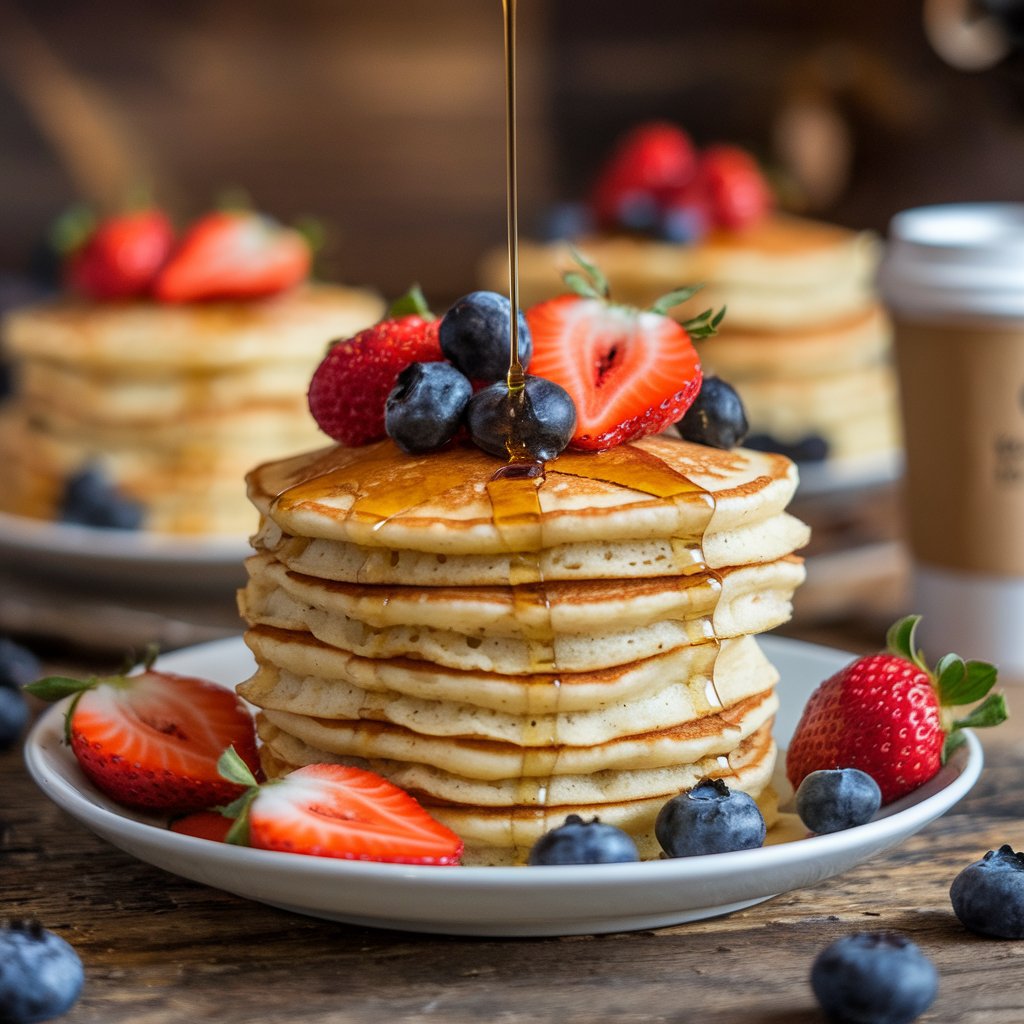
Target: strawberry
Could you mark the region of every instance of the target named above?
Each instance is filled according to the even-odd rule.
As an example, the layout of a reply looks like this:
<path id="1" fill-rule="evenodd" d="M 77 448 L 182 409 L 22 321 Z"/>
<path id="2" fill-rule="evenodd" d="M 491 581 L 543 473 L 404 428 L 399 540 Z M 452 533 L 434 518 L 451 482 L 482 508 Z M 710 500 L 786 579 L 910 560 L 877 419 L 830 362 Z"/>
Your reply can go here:
<path id="1" fill-rule="evenodd" d="M 347 339 L 334 342 L 312 377 L 307 397 L 313 418 L 328 436 L 346 446 L 358 446 L 385 439 L 385 403 L 401 371 L 414 362 L 434 362 L 443 360 L 439 339 L 439 321 L 429 313 L 421 292 L 415 287 L 392 306 L 387 318 Z"/>
<path id="2" fill-rule="evenodd" d="M 699 158 L 696 180 L 696 187 L 704 196 L 713 221 L 717 226 L 732 230 L 741 230 L 760 221 L 771 208 L 774 202 L 772 193 L 757 163 L 749 153 L 735 146 L 717 145 L 704 148 Z"/>
<path id="3" fill-rule="evenodd" d="M 710 309 L 682 325 L 667 315 L 667 310 L 691 297 L 697 288 L 681 289 L 662 298 L 647 310 L 609 303 L 608 284 L 598 269 L 575 253 L 584 273 L 568 272 L 564 278 L 574 293 L 536 304 L 526 314 L 534 347 L 530 372 L 559 384 L 574 399 L 578 423 L 569 447 L 600 451 L 662 430 L 680 419 L 698 394 L 702 378 L 701 366 L 692 339 L 714 334 L 725 310 L 713 315 Z"/>
<path id="4" fill-rule="evenodd" d="M 653 209 L 660 208 L 668 196 L 674 193 L 692 178 L 696 169 L 696 154 L 689 135 L 679 127 L 667 122 L 652 122 L 639 125 L 626 134 L 617 144 L 595 181 L 589 201 L 598 222 L 602 227 L 630 226 L 622 222 L 634 219 L 636 210 L 646 203 Z"/>
<path id="5" fill-rule="evenodd" d="M 219 211 L 204 215 L 190 226 L 154 282 L 154 296 L 162 302 L 175 303 L 220 299 L 245 300 L 279 293 L 300 283 L 309 275 L 312 259 L 311 247 L 299 231 L 285 227 L 270 218 L 247 211 Z"/>
<path id="6" fill-rule="evenodd" d="M 231 820 L 218 811 L 212 810 L 197 811 L 175 819 L 170 822 L 170 830 L 177 833 L 218 842 L 225 842 L 232 824 Z"/>
<path id="7" fill-rule="evenodd" d="M 85 775 L 102 791 L 124 806 L 154 811 L 181 812 L 205 808 L 234 798 L 241 790 L 218 775 L 217 762 L 225 747 L 234 746 L 254 771 L 258 765 L 253 721 L 241 699 L 232 691 L 209 681 L 153 670 L 148 663 L 141 673 L 86 680 L 49 677 L 25 688 L 42 699 L 53 700 L 75 695 L 66 717 L 65 736 Z"/>
<path id="8" fill-rule="evenodd" d="M 167 217 L 159 210 L 147 209 L 103 218 L 87 236 L 81 245 L 72 250 L 67 261 L 65 272 L 69 286 L 90 298 L 106 300 L 140 297 L 148 292 L 158 272 L 168 257 L 174 241 L 173 229 Z"/>
<path id="9" fill-rule="evenodd" d="M 245 794 L 228 807 L 220 808 L 224 815 L 236 818 L 227 841 L 257 848 L 350 860 L 382 861 L 411 864 L 450 865 L 458 864 L 463 848 L 463 840 L 431 816 L 412 796 L 375 773 L 355 767 L 333 764 L 315 764 L 300 768 L 281 778 L 259 785 L 234 751 L 227 750 L 219 763 L 223 776 L 248 787 Z"/>
<path id="10" fill-rule="evenodd" d="M 884 804 L 907 794 L 933 777 L 952 751 L 965 741 L 961 729 L 996 725 L 1006 719 L 1006 706 L 1002 693 L 989 693 L 997 678 L 994 666 L 946 654 L 931 671 L 915 646 L 914 633 L 921 616 L 907 616 L 889 629 L 886 651 L 857 659 L 821 684 L 810 697 L 789 746 L 786 763 L 787 777 L 795 789 L 812 770 L 856 767 L 872 776 L 881 789 Z M 978 703 L 964 718 L 953 718 L 953 708 Z"/>

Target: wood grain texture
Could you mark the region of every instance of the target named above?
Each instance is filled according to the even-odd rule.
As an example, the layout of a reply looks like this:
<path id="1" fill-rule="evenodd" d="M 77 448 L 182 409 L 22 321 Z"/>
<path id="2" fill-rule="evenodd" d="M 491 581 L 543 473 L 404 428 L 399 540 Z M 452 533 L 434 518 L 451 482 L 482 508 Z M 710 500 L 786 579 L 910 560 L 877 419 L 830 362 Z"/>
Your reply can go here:
<path id="1" fill-rule="evenodd" d="M 69 819 L 34 787 L 16 749 L 0 756 L 0 917 L 34 916 L 74 945 L 86 965 L 86 987 L 66 1024 L 160 1024 L 212 1020 L 225 1024 L 404 1024 L 408 1022 L 610 1024 L 701 1022 L 705 1024 L 810 1024 L 821 1019 L 806 980 L 813 958 L 827 943 L 851 930 L 898 929 L 911 936 L 935 962 L 941 974 L 940 998 L 922 1022 L 1017 1024 L 1024 1018 L 1024 943 L 985 940 L 965 932 L 951 912 L 947 889 L 959 869 L 1002 842 L 1022 845 L 1024 725 L 1014 719 L 985 738 L 988 764 L 976 789 L 952 812 L 900 847 L 837 878 L 720 919 L 649 932 L 559 939 L 497 940 L 414 935 L 322 922 L 252 903 L 151 868 L 114 849 Z M 856 648 L 860 640 L 849 635 L 844 646 Z"/>

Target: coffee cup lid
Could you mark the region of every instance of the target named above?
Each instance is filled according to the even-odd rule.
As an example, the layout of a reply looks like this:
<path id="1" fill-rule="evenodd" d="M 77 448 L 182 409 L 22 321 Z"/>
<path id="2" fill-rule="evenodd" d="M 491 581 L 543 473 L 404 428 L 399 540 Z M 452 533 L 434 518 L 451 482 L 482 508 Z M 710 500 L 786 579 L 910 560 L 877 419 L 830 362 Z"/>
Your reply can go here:
<path id="1" fill-rule="evenodd" d="M 971 314 L 1000 317 L 1024 317 L 1024 203 L 973 203 L 922 207 L 903 211 L 892 218 L 886 252 L 879 273 L 879 288 L 885 302 L 896 314 L 925 315 L 938 313 Z"/>

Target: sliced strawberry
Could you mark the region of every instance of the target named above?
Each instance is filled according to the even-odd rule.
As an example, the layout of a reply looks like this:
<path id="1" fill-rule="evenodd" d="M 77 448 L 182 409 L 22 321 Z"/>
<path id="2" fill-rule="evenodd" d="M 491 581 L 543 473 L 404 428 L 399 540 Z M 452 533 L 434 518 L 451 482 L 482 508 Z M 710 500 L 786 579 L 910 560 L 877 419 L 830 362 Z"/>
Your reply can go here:
<path id="1" fill-rule="evenodd" d="M 459 862 L 464 845 L 457 835 L 430 816 L 412 796 L 376 774 L 354 767 L 315 763 L 261 786 L 248 807 L 249 844 L 258 848 L 333 858 L 451 866 Z"/>
<path id="2" fill-rule="evenodd" d="M 385 403 L 396 382 L 399 373 L 413 362 L 434 362 L 443 360 L 439 339 L 439 320 L 432 317 L 419 290 L 415 287 L 392 307 L 389 317 L 350 338 L 333 343 L 313 376 L 308 392 L 309 407 L 314 420 L 328 436 L 344 445 L 357 446 L 384 439 L 386 435 L 384 419 Z"/>
<path id="3" fill-rule="evenodd" d="M 666 315 L 667 309 L 691 296 L 696 289 L 682 289 L 646 310 L 609 303 L 607 283 L 594 266 L 577 257 L 588 275 L 568 274 L 565 279 L 579 294 L 565 295 L 533 306 L 526 314 L 534 346 L 530 372 L 560 384 L 571 396 L 577 409 L 577 427 L 569 447 L 600 451 L 662 430 L 682 417 L 698 393 L 702 378 L 701 365 L 691 339 L 713 333 L 721 317 L 708 311 L 684 326 Z"/>
<path id="4" fill-rule="evenodd" d="M 590 196 L 590 204 L 600 225 L 604 227 L 634 226 L 625 222 L 635 216 L 635 208 L 646 199 L 656 209 L 660 209 L 668 197 L 676 192 L 694 176 L 697 163 L 695 150 L 688 134 L 676 125 L 666 122 L 652 122 L 639 125 L 622 137 L 599 172 Z"/>
<path id="5" fill-rule="evenodd" d="M 224 749 L 232 745 L 252 771 L 258 770 L 254 722 L 243 702 L 233 691 L 199 678 L 175 675 L 146 668 L 142 673 L 83 681 L 54 677 L 30 685 L 27 690 L 46 700 L 77 694 L 66 722 L 66 737 L 85 775 L 103 792 L 125 806 L 149 810 L 181 812 L 205 808 L 234 799 L 244 790 L 220 776 L 217 762 Z"/>
<path id="6" fill-rule="evenodd" d="M 169 826 L 171 831 L 217 842 L 225 842 L 233 821 L 215 810 L 195 812 L 173 820 Z"/>
<path id="7" fill-rule="evenodd" d="M 786 761 L 787 777 L 795 789 L 809 773 L 820 769 L 857 768 L 872 776 L 882 792 L 883 804 L 907 794 L 934 777 L 952 750 L 964 741 L 963 729 L 997 725 L 1006 718 L 1005 701 L 1001 693 L 990 693 L 997 676 L 994 666 L 978 661 L 964 661 L 955 655 L 945 655 L 932 671 L 913 641 L 919 616 L 907 616 L 889 629 L 887 651 L 858 658 L 819 685 L 809 698 L 789 746 Z M 954 718 L 954 708 L 978 704 L 963 718 Z"/>
<path id="8" fill-rule="evenodd" d="M 65 269 L 67 282 L 70 287 L 92 298 L 106 300 L 138 297 L 148 293 L 157 274 L 169 256 L 174 240 L 174 231 L 168 218 L 159 210 L 147 209 L 108 217 L 100 221 L 80 246 L 71 251 Z"/>
<path id="9" fill-rule="evenodd" d="M 155 281 L 154 294 L 160 301 L 175 303 L 218 299 L 241 300 L 263 297 L 285 291 L 306 279 L 310 272 L 312 255 L 309 244 L 300 232 L 283 226 L 270 218 L 247 211 L 220 211 L 205 215 L 190 227 Z"/>

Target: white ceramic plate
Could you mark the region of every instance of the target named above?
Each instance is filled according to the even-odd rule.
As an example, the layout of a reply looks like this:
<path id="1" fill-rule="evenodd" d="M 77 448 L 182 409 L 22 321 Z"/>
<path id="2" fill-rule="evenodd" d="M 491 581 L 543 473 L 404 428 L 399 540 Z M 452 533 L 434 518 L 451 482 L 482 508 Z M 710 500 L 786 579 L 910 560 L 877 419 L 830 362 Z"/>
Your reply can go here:
<path id="1" fill-rule="evenodd" d="M 57 705 L 42 715 L 25 743 L 29 771 L 46 794 L 71 815 L 109 842 L 146 862 L 176 874 L 260 902 L 308 915 L 355 924 L 425 932 L 495 936 L 552 936 L 657 928 L 724 914 L 836 875 L 905 839 L 953 806 L 974 785 L 982 766 L 981 746 L 973 735 L 932 782 L 886 810 L 884 817 L 843 832 L 734 853 L 632 864 L 503 868 L 473 867 L 427 867 L 351 862 L 243 848 L 176 834 L 113 805 L 84 779 L 71 752 L 61 742 L 63 709 Z M 813 687 L 852 658 L 843 652 L 766 636 L 763 648 L 781 672 L 780 694 L 783 709 L 776 729 L 781 743 L 787 740 Z M 239 639 L 229 639 L 174 652 L 160 660 L 161 667 L 233 684 L 249 675 L 252 657 Z"/>
<path id="2" fill-rule="evenodd" d="M 91 585 L 126 584 L 135 588 L 147 586 L 202 588 L 209 586 L 237 585 L 244 577 L 243 561 L 251 552 L 246 538 L 227 536 L 195 537 L 154 534 L 150 532 L 98 528 L 40 520 L 0 513 L 0 557 L 7 564 L 25 567 L 37 578 L 41 575 L 53 575 Z"/>

